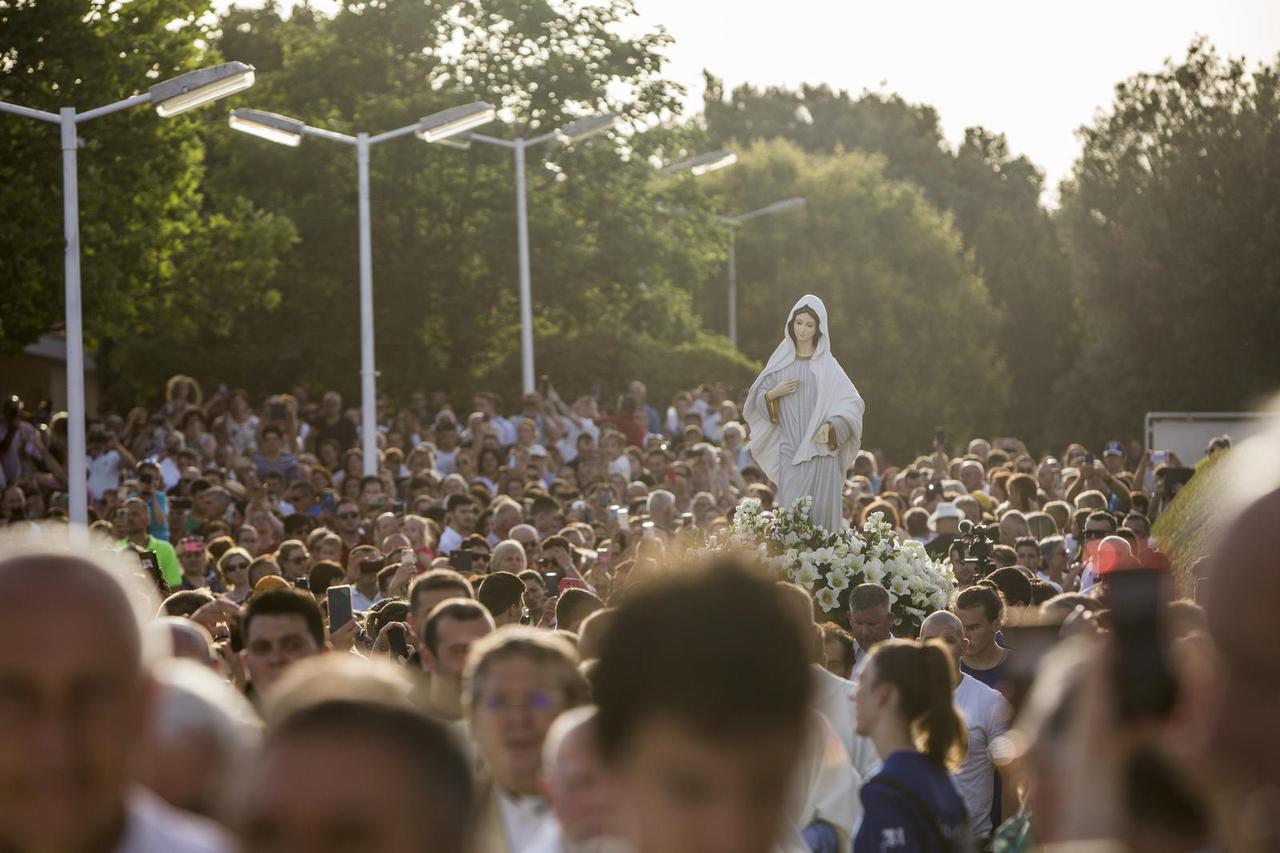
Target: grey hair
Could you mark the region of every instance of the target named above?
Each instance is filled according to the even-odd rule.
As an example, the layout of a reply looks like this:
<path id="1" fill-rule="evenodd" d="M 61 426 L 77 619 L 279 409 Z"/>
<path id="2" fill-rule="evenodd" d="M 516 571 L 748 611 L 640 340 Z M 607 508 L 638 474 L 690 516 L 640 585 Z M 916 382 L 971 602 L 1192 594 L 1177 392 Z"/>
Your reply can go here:
<path id="1" fill-rule="evenodd" d="M 1051 558 L 1056 548 L 1061 545 L 1065 547 L 1065 536 L 1057 535 L 1042 538 L 1039 547 L 1039 554 L 1042 561 L 1047 563 Z"/>
<path id="2" fill-rule="evenodd" d="M 883 609 L 887 610 L 891 608 L 891 604 L 888 590 L 880 584 L 864 583 L 854 588 L 849 598 L 849 610 L 854 611 L 877 609 Z"/>
<path id="3" fill-rule="evenodd" d="M 647 512 L 651 517 L 656 510 L 665 510 L 674 507 L 675 502 L 675 498 L 674 494 L 667 490 L 659 489 L 650 493 L 647 500 Z"/>

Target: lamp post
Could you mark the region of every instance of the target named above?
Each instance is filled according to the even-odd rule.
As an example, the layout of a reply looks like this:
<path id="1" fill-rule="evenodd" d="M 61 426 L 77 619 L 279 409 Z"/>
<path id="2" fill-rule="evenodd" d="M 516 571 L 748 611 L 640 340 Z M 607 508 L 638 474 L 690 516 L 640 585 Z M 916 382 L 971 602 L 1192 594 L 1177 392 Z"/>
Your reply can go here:
<path id="1" fill-rule="evenodd" d="M 727 262 L 728 272 L 728 334 L 732 343 L 736 346 L 738 341 L 737 334 L 737 287 L 736 264 L 736 238 L 737 228 L 743 224 L 754 219 L 787 212 L 804 206 L 806 200 L 802 197 L 792 197 L 752 211 L 734 216 L 715 216 L 716 220 L 730 227 L 730 239 Z"/>
<path id="2" fill-rule="evenodd" d="M 579 119 L 560 129 L 529 138 L 520 137 L 510 140 L 474 133 L 467 133 L 463 139 L 506 148 L 513 152 L 516 188 L 517 240 L 518 251 L 521 336 L 522 385 L 523 394 L 536 390 L 535 382 L 530 261 L 526 191 L 526 149 L 554 139 L 562 144 L 572 144 L 607 131 L 617 123 L 617 116 L 611 113 Z"/>
<path id="3" fill-rule="evenodd" d="M 416 123 L 371 136 L 363 131 L 353 136 L 310 126 L 299 120 L 268 112 L 249 109 L 237 109 L 232 112 L 229 121 L 231 128 L 289 147 L 297 147 L 305 135 L 355 146 L 358 177 L 359 255 L 361 339 L 361 386 L 362 390 L 361 427 L 363 474 L 377 475 L 376 378 L 374 340 L 369 175 L 369 150 L 372 145 L 412 133 L 427 142 L 441 142 L 492 120 L 496 109 L 487 103 L 477 102 L 447 109 L 424 117 Z"/>
<path id="4" fill-rule="evenodd" d="M 171 117 L 251 87 L 255 79 L 253 66 L 234 61 L 189 72 L 153 85 L 144 93 L 80 113 L 72 107 L 64 107 L 56 114 L 0 101 L 0 111 L 59 125 L 63 167 L 65 316 L 68 449 L 67 465 L 69 514 L 74 536 L 83 542 L 88 515 L 85 439 L 84 364 L 81 294 L 76 126 L 80 123 L 146 103 L 152 104 L 160 117 Z"/>

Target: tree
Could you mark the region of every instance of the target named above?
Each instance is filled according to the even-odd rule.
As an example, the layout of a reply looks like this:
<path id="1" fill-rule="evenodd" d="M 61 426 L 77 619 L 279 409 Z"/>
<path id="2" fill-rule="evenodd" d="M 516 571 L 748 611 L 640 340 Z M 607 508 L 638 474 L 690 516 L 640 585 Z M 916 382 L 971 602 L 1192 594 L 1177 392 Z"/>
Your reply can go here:
<path id="1" fill-rule="evenodd" d="M 262 298 L 247 282 L 271 276 L 275 254 L 288 245 L 292 232 L 287 222 L 254 209 L 234 194 L 205 194 L 203 152 L 198 113 L 162 120 L 149 110 L 138 108 L 99 119 L 80 127 L 79 172 L 85 330 L 92 352 L 109 353 L 137 342 L 154 349 L 159 339 L 171 347 L 174 324 L 219 323 Z M 0 28 L 6 35 L 0 59 L 0 98 L 54 112 L 64 105 L 87 109 L 124 98 L 153 82 L 217 60 L 202 49 L 210 7 L 204 0 L 139 0 L 123 5 L 97 0 L 16 3 L 0 0 Z M 57 127 L 5 115 L 0 125 L 0 280 L 0 348 L 11 353 L 61 326 L 63 313 L 62 181 Z"/>
<path id="2" fill-rule="evenodd" d="M 888 178 L 883 158 L 853 151 L 829 156 L 804 153 L 791 142 L 757 142 L 741 154 L 738 166 L 719 175 L 714 186 L 724 209 L 750 210 L 791 194 L 807 198 L 804 209 L 742 226 L 738 242 L 740 346 L 755 361 L 767 358 L 783 332 L 787 312 L 802 293 L 815 293 L 827 304 L 834 352 L 867 401 L 866 442 L 899 458 L 929 446 L 935 426 L 943 425 L 953 437 L 984 428 L 1005 403 L 1008 373 L 991 340 L 1001 318 L 956 231 L 914 185 Z M 706 292 L 707 304 L 723 314 L 725 292 L 722 275 Z"/>
<path id="3" fill-rule="evenodd" d="M 993 304 L 1001 310 L 993 331 L 995 347 L 1007 365 L 1012 384 L 1006 410 L 989 412 L 981 428 L 1022 435 L 1033 443 L 1045 434 L 1053 387 L 1063 367 L 1076 356 L 1076 317 L 1067 261 L 1048 211 L 1041 205 L 1044 175 L 1025 158 L 1011 156 L 1005 138 L 981 128 L 970 128 L 961 147 L 953 153 L 943 136 L 934 108 L 907 102 L 899 96 L 865 92 L 857 98 L 825 86 L 802 85 L 799 89 L 738 87 L 727 95 L 721 82 L 708 74 L 705 105 L 708 133 L 717 142 L 780 138 L 790 139 L 807 151 L 827 153 L 855 150 L 883 155 L 886 177 L 914 182 L 935 206 L 952 213 L 965 248 L 972 251 Z"/>
<path id="4" fill-rule="evenodd" d="M 674 108 L 678 89 L 660 76 L 664 35 L 623 38 L 616 25 L 632 13 L 624 1 L 588 6 L 518 2 L 409 2 L 346 3 L 331 18 L 299 6 L 287 20 L 274 9 L 231 9 L 220 23 L 219 50 L 254 63 L 261 71 L 252 104 L 342 132 L 391 129 L 453 104 L 484 99 L 501 107 L 501 122 L 483 130 L 501 136 L 536 135 L 589 112 L 615 111 L 630 125 Z M 695 381 L 751 371 L 749 363 L 704 331 L 688 310 L 689 294 L 724 258 L 715 227 L 662 216 L 659 203 L 706 205 L 691 188 L 656 181 L 647 156 L 681 134 L 660 129 L 615 141 L 602 137 L 568 149 L 547 144 L 528 151 L 528 191 L 538 373 L 551 373 L 563 389 L 605 375 L 613 380 L 645 375 L 669 352 L 685 353 L 662 382 Z M 438 386 L 460 396 L 478 386 L 501 390 L 511 399 L 519 390 L 519 339 L 513 170 L 510 152 L 478 144 L 465 153 L 408 139 L 376 146 L 371 159 L 376 344 L 380 386 L 393 393 Z M 272 309 L 245 317 L 228 334 L 207 339 L 206 355 L 220 354 L 217 370 L 253 387 L 280 387 L 300 381 L 355 392 L 358 358 L 355 163 L 350 148 L 309 139 L 294 151 L 234 133 L 211 133 L 211 169 L 217 184 L 289 217 L 301 236 L 274 283 L 281 296 Z M 265 342 L 271 357 L 263 360 L 261 347 L 228 346 L 233 341 Z M 686 367 L 695 363 L 712 372 L 695 379 Z"/>
<path id="5" fill-rule="evenodd" d="M 1242 59 L 1223 60 L 1204 40 L 1196 40 L 1181 63 L 1168 62 L 1156 73 L 1136 75 L 1117 86 L 1114 104 L 1081 132 L 1084 150 L 1063 190 L 1062 222 L 1070 243 L 1076 289 L 1083 308 L 1083 352 L 1079 365 L 1065 377 L 1056 420 L 1064 430 L 1086 431 L 1097 440 L 1136 434 L 1146 410 L 1247 410 L 1273 389 L 1280 370 L 1280 352 L 1275 345 L 1275 320 L 1280 310 L 1280 61 L 1256 66 L 1251 73 Z"/>

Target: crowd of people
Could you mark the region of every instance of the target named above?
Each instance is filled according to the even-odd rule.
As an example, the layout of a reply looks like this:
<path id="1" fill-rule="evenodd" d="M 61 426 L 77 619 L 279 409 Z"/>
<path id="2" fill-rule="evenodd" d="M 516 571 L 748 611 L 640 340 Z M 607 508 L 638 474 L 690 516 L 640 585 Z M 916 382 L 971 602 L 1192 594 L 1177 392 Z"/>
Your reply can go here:
<path id="1" fill-rule="evenodd" d="M 639 381 L 607 406 L 590 394 L 566 402 L 547 380 L 512 413 L 488 392 L 458 410 L 445 394 L 414 394 L 398 408 L 379 402 L 376 460 L 362 457 L 358 415 L 334 392 L 251 395 L 175 375 L 158 406 L 91 418 L 87 430 L 90 529 L 85 537 L 67 523 L 65 415 L 9 397 L 0 429 L 3 540 L 0 561 L 0 850 L 243 851 L 756 851 L 1017 850 L 1068 842 L 1108 842 L 1131 850 L 1276 849 L 1280 746 L 1269 731 L 1280 690 L 1280 658 L 1265 641 L 1280 585 L 1266 537 L 1280 516 L 1280 472 L 1253 465 L 1255 487 L 1218 554 L 1182 568 L 1184 598 L 1151 527 L 1194 473 L 1172 454 L 1109 442 L 1097 456 L 1081 444 L 1036 456 L 1017 438 L 977 439 L 896 462 L 864 449 L 845 473 L 842 516 L 855 527 L 875 512 L 954 571 L 957 589 L 948 609 L 928 614 L 916 636 L 899 636 L 886 587 L 868 583 L 844 591 L 837 613 L 816 609 L 809 588 L 772 577 L 745 555 L 715 550 L 745 496 L 772 507 L 775 491 L 754 462 L 733 390 L 714 384 L 679 393 L 660 411 Z M 1245 453 L 1218 440 L 1206 452 Z"/>

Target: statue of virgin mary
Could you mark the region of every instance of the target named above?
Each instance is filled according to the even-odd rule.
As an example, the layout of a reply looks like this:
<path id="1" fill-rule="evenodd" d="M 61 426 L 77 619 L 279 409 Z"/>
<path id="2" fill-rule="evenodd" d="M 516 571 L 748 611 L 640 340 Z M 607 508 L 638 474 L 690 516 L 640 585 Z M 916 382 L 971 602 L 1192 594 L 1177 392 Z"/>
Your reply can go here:
<path id="1" fill-rule="evenodd" d="M 806 495 L 811 498 L 810 521 L 831 533 L 842 529 L 842 493 L 846 472 L 860 449 L 865 402 L 832 353 L 826 308 L 820 298 L 805 294 L 789 312 L 782 340 L 751 388 L 744 406 L 744 416 L 750 428 L 749 450 L 761 469 L 778 487 L 776 505 L 789 508 Z"/>

